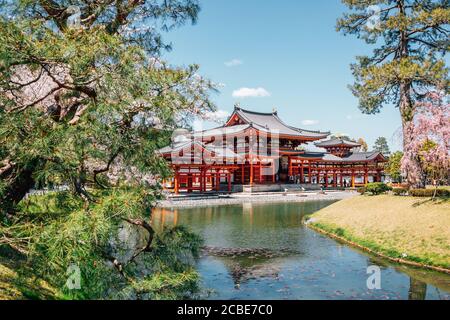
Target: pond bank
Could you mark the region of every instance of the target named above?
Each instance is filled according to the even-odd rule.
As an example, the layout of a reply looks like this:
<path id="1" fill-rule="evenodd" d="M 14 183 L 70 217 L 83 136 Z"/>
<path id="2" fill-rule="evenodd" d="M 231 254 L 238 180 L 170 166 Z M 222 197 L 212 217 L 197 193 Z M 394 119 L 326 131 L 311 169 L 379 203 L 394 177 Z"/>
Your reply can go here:
<path id="1" fill-rule="evenodd" d="M 431 201 L 430 199 L 425 199 L 387 195 L 379 196 L 363 196 L 341 201 L 314 213 L 306 223 L 311 228 L 364 250 L 395 262 L 431 269 L 450 274 L 450 235 L 448 231 L 450 226 L 450 201 L 446 200 Z"/>
<path id="2" fill-rule="evenodd" d="M 158 203 L 157 207 L 162 208 L 182 208 L 201 207 L 220 206 L 247 203 L 271 203 L 294 202 L 320 201 L 335 200 L 340 200 L 354 197 L 358 195 L 356 192 L 350 191 L 325 191 L 325 193 L 315 192 L 303 192 L 273 193 L 250 194 L 242 193 L 233 194 L 227 197 L 204 197 L 200 198 L 188 197 L 181 199 L 174 200 L 169 198 Z"/>

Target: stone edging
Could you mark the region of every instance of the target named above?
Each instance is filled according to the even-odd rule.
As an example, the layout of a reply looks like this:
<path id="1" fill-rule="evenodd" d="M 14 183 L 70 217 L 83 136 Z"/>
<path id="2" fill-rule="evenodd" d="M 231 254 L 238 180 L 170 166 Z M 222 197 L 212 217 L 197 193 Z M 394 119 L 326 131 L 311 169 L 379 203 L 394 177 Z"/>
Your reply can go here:
<path id="1" fill-rule="evenodd" d="M 356 247 L 362 250 L 390 261 L 406 265 L 417 267 L 450 274 L 450 269 L 442 267 L 428 265 L 399 258 L 394 258 L 390 257 L 366 247 L 342 237 L 338 236 L 334 234 L 324 230 L 309 223 L 304 222 L 304 225 L 315 231 L 323 234 L 343 242 L 354 247 Z"/>
<path id="2" fill-rule="evenodd" d="M 324 201 L 341 200 L 359 195 L 352 192 L 331 192 L 324 195 L 313 193 L 309 193 L 304 195 L 296 194 L 289 194 L 285 196 L 281 193 L 276 195 L 271 194 L 260 196 L 262 195 L 254 196 L 240 196 L 218 199 L 202 199 L 200 200 L 190 199 L 174 201 L 166 200 L 161 201 L 157 204 L 156 208 L 182 208 L 205 207 L 227 205 L 233 205 L 245 203 L 252 203 L 256 204 L 261 203 L 292 203 L 296 202 L 299 203 L 313 201 Z"/>

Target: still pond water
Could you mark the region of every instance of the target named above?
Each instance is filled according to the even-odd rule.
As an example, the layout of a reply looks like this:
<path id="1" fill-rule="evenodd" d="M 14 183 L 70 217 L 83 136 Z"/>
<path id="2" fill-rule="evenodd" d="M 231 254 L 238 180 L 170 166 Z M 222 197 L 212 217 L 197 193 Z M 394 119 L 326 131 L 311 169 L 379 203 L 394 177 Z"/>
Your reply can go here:
<path id="1" fill-rule="evenodd" d="M 193 231 L 203 236 L 206 246 L 225 248 L 263 248 L 275 253 L 273 257 L 259 254 L 220 256 L 204 255 L 198 262 L 197 268 L 201 275 L 203 284 L 209 293 L 206 297 L 210 299 L 445 299 L 450 300 L 450 276 L 435 272 L 420 270 L 391 263 L 369 255 L 317 233 L 302 225 L 302 217 L 333 203 L 328 201 L 299 203 L 253 204 L 182 209 L 157 209 L 153 216 L 153 223 L 158 228 L 167 225 L 181 224 L 187 226 Z M 381 268 L 381 289 L 368 290 L 367 279 L 372 274 L 367 274 L 367 267 L 376 265 Z M 280 251 L 285 253 L 281 256 L 275 254 Z"/>

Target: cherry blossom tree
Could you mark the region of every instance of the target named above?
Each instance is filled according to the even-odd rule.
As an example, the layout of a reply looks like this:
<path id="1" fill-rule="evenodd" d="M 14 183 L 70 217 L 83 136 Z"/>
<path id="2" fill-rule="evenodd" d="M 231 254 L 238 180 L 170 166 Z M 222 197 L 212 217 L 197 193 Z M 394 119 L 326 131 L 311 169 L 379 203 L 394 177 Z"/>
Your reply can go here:
<path id="1" fill-rule="evenodd" d="M 448 101 L 448 97 L 438 91 L 434 91 L 427 94 L 426 98 L 422 101 L 417 103 L 416 108 L 417 112 L 414 118 L 414 121 L 410 123 L 407 132 L 411 136 L 410 143 L 405 146 L 404 155 L 401 165 L 403 173 L 409 177 L 408 181 L 412 181 L 419 186 L 424 187 L 428 179 L 432 180 L 433 184 L 445 183 L 448 181 L 450 169 L 450 158 L 449 154 L 450 146 L 450 107 Z"/>

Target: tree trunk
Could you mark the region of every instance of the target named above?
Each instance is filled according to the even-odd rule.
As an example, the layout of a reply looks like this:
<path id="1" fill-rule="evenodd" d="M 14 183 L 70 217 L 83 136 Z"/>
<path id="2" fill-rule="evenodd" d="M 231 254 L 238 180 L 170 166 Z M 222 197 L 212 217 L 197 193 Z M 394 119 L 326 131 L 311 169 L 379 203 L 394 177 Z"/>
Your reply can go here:
<path id="1" fill-rule="evenodd" d="M 423 172 L 418 155 L 411 152 L 412 143 L 414 138 L 413 130 L 414 128 L 414 117 L 415 107 L 411 97 L 412 83 L 410 80 L 402 80 L 400 84 L 399 93 L 400 97 L 399 106 L 402 122 L 403 146 L 404 156 L 402 169 L 404 175 L 406 175 L 407 183 L 411 186 L 415 188 L 424 186 L 424 179 Z M 399 58 L 404 59 L 409 57 L 409 40 L 406 30 L 402 30 L 399 35 Z M 404 0 L 397 0 L 397 8 L 398 6 L 400 16 L 406 18 L 405 5 Z"/>
<path id="2" fill-rule="evenodd" d="M 404 158 L 402 161 L 404 164 L 402 167 L 404 176 L 406 174 L 406 180 L 408 184 L 414 188 L 421 188 L 425 187 L 424 174 L 422 167 L 420 163 L 419 155 L 411 151 L 414 137 L 413 131 L 414 129 L 414 106 L 410 96 L 411 84 L 409 83 L 402 83 L 400 86 L 400 108 L 402 123 L 403 144 Z"/>
<path id="3" fill-rule="evenodd" d="M 26 166 L 22 167 L 18 167 L 17 165 L 13 165 L 10 169 L 3 172 L 0 177 L 2 180 L 6 182 L 6 189 L 0 199 L 1 203 L 1 212 L 10 214 L 14 214 L 15 210 L 15 206 L 22 200 L 29 191 L 31 189 L 34 187 L 35 183 L 33 176 L 37 163 L 37 161 L 33 161 Z"/>
<path id="4" fill-rule="evenodd" d="M 415 279 L 411 277 L 410 280 L 410 285 L 408 295 L 408 299 L 411 300 L 425 300 L 426 298 L 427 284 L 419 280 Z"/>

